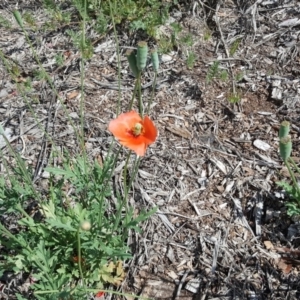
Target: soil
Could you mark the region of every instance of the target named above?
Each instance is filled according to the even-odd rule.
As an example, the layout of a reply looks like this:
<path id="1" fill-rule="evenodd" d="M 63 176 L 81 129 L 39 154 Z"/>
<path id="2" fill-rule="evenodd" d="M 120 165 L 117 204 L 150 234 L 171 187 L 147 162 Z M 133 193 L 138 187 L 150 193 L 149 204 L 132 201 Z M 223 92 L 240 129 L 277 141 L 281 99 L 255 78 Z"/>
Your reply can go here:
<path id="1" fill-rule="evenodd" d="M 159 130 L 159 139 L 149 149 L 142 162 L 130 201 L 137 211 L 155 206 L 160 210 L 143 224 L 143 234 L 132 234 L 128 242 L 133 251 L 133 260 L 126 262 L 127 276 L 121 287 L 121 291 L 155 299 L 277 299 L 300 299 L 299 268 L 300 257 L 299 246 L 300 225 L 298 219 L 287 216 L 286 209 L 287 196 L 275 183 L 280 180 L 289 180 L 288 173 L 278 154 L 278 131 L 281 121 L 288 120 L 292 123 L 293 157 L 299 162 L 300 65 L 300 2 L 295 0 L 265 1 L 178 1 L 171 11 L 171 17 L 183 27 L 179 37 L 190 34 L 193 40 L 192 47 L 180 42 L 171 52 L 161 55 L 161 63 L 151 114 Z M 17 80 L 24 81 L 30 78 L 33 86 L 25 96 L 17 93 L 16 85 L 4 65 L 0 64 L 0 120 L 15 148 L 20 150 L 27 163 L 37 170 L 34 180 L 40 189 L 47 185 L 43 169 L 47 164 L 49 146 L 45 144 L 42 131 L 38 128 L 26 101 L 30 102 L 41 123 L 48 128 L 58 145 L 74 154 L 78 151 L 75 137 L 65 113 L 51 89 L 44 81 L 33 76 L 37 66 L 23 33 L 15 22 L 10 12 L 15 9 L 16 1 L 6 0 L 0 7 L 0 14 L 12 22 L 12 28 L 0 27 L 0 46 L 6 58 L 17 62 L 21 70 Z M 112 29 L 107 35 L 99 36 L 92 29 L 88 29 L 89 38 L 93 41 L 94 53 L 85 66 L 85 113 L 86 145 L 90 158 L 105 157 L 112 138 L 106 126 L 115 115 L 119 94 L 121 98 L 121 110 L 126 111 L 135 84 L 124 55 L 128 47 L 134 47 L 141 38 L 140 33 L 129 33 L 125 24 L 117 28 L 121 59 L 121 90 L 118 92 L 118 65 L 115 39 Z M 33 45 L 54 82 L 73 122 L 80 127 L 80 56 L 66 32 L 67 28 L 63 26 L 55 30 L 45 32 L 28 28 Z M 19 11 L 30 12 L 41 25 L 48 17 L 37 0 L 19 3 Z M 209 81 L 211 66 L 218 60 L 220 72 Z M 144 74 L 143 85 L 153 82 L 153 74 L 150 69 Z M 189 53 L 195 53 L 195 64 L 189 68 L 186 61 Z M 62 67 L 56 64 L 55 57 L 60 52 L 66 59 Z M 147 103 L 151 94 L 151 86 L 143 88 L 143 96 Z M 235 89 L 241 100 L 235 104 L 229 101 Z M 171 27 L 167 24 L 159 29 L 167 33 Z M 227 79 L 220 78 L 220 73 L 225 70 L 228 75 Z M 38 167 L 39 156 L 42 152 L 44 160 Z M 2 279 L 0 287 L 9 284 Z M 237 51 L 231 50 L 237 42 Z"/>

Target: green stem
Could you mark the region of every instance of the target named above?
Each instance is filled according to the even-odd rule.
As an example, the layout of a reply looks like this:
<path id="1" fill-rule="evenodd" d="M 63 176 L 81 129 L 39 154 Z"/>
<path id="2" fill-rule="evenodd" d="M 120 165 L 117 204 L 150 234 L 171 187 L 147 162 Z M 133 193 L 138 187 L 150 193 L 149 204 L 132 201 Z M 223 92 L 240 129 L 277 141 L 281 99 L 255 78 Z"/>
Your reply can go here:
<path id="1" fill-rule="evenodd" d="M 82 266 L 82 262 L 81 247 L 80 230 L 80 226 L 77 231 L 77 244 L 78 250 L 77 248 L 78 254 L 78 263 L 80 276 L 83 283 L 84 288 L 86 295 L 87 293 L 86 289 L 85 280 L 83 275 Z"/>
<path id="2" fill-rule="evenodd" d="M 110 15 L 112 22 L 114 32 L 114 36 L 116 45 L 117 58 L 118 68 L 118 98 L 117 111 L 117 115 L 119 115 L 121 110 L 121 66 L 120 51 L 119 47 L 118 34 L 116 28 L 113 12 L 112 8 L 111 1 L 109 1 L 110 13 Z M 116 3 L 114 0 L 114 9 L 116 9 Z"/>
<path id="3" fill-rule="evenodd" d="M 9 238 L 13 240 L 21 246 L 25 248 L 27 250 L 32 253 L 32 251 L 26 244 L 21 241 L 8 230 L 0 223 L 0 230 L 3 234 L 8 236 Z"/>
<path id="4" fill-rule="evenodd" d="M 157 78 L 157 72 L 155 72 L 154 77 L 152 89 L 151 97 L 149 102 L 148 103 L 146 114 L 148 115 L 150 110 L 151 105 L 153 101 L 154 97 L 155 90 Z"/>
<path id="5" fill-rule="evenodd" d="M 99 182 L 102 186 L 102 191 L 100 201 L 100 206 L 102 209 L 104 201 L 105 197 L 105 192 L 110 183 L 110 181 L 112 177 L 112 175 L 115 169 L 116 163 L 118 162 L 118 158 L 120 153 L 121 147 L 118 147 L 117 153 L 114 155 L 113 162 L 110 166 L 107 167 L 107 172 L 104 172 Z M 106 160 L 109 160 L 110 158 L 110 154 L 112 150 L 112 145 L 113 147 L 114 140 L 113 140 L 110 145 L 110 148 L 109 148 Z M 99 217 L 98 219 L 100 226 L 101 226 L 103 218 L 103 213 L 99 213 Z"/>
<path id="6" fill-rule="evenodd" d="M 126 202 L 127 204 L 127 199 L 130 187 L 131 186 L 127 186 L 127 177 L 128 165 L 129 159 L 131 155 L 131 151 L 130 151 L 127 156 L 127 157 L 123 172 L 124 191 L 124 196 L 120 206 L 117 211 L 116 217 L 114 225 L 114 231 L 116 230 L 119 225 L 119 224 L 121 217 L 122 209 L 125 205 L 127 207 Z M 127 212 L 127 209 L 126 210 Z"/>
<path id="7" fill-rule="evenodd" d="M 84 84 L 85 76 L 85 72 L 84 68 L 85 64 L 85 56 L 84 52 L 86 51 L 86 39 L 85 35 L 86 29 L 86 24 L 87 4 L 87 0 L 84 0 L 84 11 L 82 14 L 83 21 L 82 22 L 82 32 L 81 36 L 82 42 L 81 48 L 80 69 L 80 124 L 80 130 L 79 139 L 83 161 L 83 176 L 86 182 L 87 180 L 88 182 L 88 168 L 86 148 L 85 146 L 84 131 L 85 108 Z M 84 193 L 83 199 L 88 199 L 87 195 L 87 191 L 84 189 L 83 193 Z M 84 205 L 88 205 L 85 202 Z"/>
<path id="8" fill-rule="evenodd" d="M 32 219 L 32 217 L 27 214 L 27 213 L 22 207 L 20 203 L 19 202 L 16 206 L 16 209 L 26 217 L 30 219 Z"/>
<path id="9" fill-rule="evenodd" d="M 33 196 L 37 199 L 41 201 L 41 198 L 39 194 L 37 193 L 27 170 L 25 164 L 21 158 L 19 154 L 20 153 L 15 152 L 5 134 L 2 135 L 2 136 L 6 143 L 6 144 L 9 149 L 11 153 L 15 158 L 22 174 L 23 178 L 23 179 L 25 182 L 30 188 Z M 1 149 L 0 148 L 0 153 L 3 158 L 3 153 Z"/>
<path id="10" fill-rule="evenodd" d="M 289 160 L 292 164 L 296 170 L 298 174 L 300 174 L 300 170 L 294 161 L 290 156 L 289 159 Z"/>
<path id="11" fill-rule="evenodd" d="M 138 77 L 135 81 L 135 84 L 134 89 L 130 103 L 128 109 L 129 111 L 132 110 L 133 102 L 137 92 L 138 88 Z"/>
<path id="12" fill-rule="evenodd" d="M 138 79 L 138 99 L 139 113 L 141 117 L 142 119 L 143 117 L 143 104 L 142 100 L 141 85 L 141 72 L 139 72 Z"/>
<path id="13" fill-rule="evenodd" d="M 131 178 L 130 179 L 129 184 L 127 189 L 127 193 L 125 193 L 124 199 L 124 204 L 121 204 L 125 206 L 125 213 L 128 214 L 128 206 L 126 205 L 124 205 L 125 204 L 127 203 L 128 194 L 131 187 L 138 171 L 140 160 L 141 158 L 137 156 L 135 156 L 134 166 Z M 123 240 L 124 242 L 127 236 L 127 231 L 124 230 L 122 236 L 123 234 Z M 123 227 L 126 229 L 127 228 L 127 224 L 125 223 Z"/>
<path id="14" fill-rule="evenodd" d="M 284 162 L 286 166 L 288 169 L 290 175 L 292 179 L 294 187 L 297 191 L 298 194 L 300 194 L 300 191 L 299 186 L 297 182 L 294 174 L 291 168 L 290 167 L 288 160 L 285 160 Z M 298 199 L 297 200 L 300 204 L 300 199 Z"/>
<path id="15" fill-rule="evenodd" d="M 131 187 L 138 171 L 139 165 L 141 158 L 141 157 L 136 156 L 136 159 L 135 159 L 133 172 L 129 183 L 129 187 Z"/>

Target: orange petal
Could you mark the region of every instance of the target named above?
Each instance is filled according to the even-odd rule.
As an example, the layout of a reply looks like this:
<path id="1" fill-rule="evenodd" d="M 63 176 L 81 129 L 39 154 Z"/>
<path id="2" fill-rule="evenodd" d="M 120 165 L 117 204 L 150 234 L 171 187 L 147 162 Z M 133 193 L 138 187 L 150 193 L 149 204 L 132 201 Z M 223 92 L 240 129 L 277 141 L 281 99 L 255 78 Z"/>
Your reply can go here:
<path id="1" fill-rule="evenodd" d="M 117 138 L 122 145 L 134 151 L 138 156 L 144 156 L 148 145 L 152 144 L 156 139 L 158 133 L 156 128 L 154 124 L 148 116 L 147 116 L 142 120 L 139 114 L 134 111 L 129 112 L 121 114 L 115 119 L 110 122 L 108 128 L 111 133 Z M 133 136 L 131 132 L 138 122 L 143 125 L 143 134 L 137 136 Z"/>
<path id="2" fill-rule="evenodd" d="M 142 122 L 142 120 L 138 113 L 134 111 L 129 112 L 121 114 L 115 119 L 110 122 L 108 128 L 111 133 L 118 139 L 127 139 L 130 135 L 128 132 L 134 127 L 136 123 L 138 123 Z"/>
<path id="3" fill-rule="evenodd" d="M 129 134 L 128 133 L 129 129 L 127 128 L 126 124 L 120 123 L 121 122 L 117 119 L 113 119 L 115 120 L 110 121 L 108 128 L 111 133 L 118 139 L 124 139 L 128 138 Z"/>
<path id="4" fill-rule="evenodd" d="M 142 156 L 144 156 L 146 151 L 147 147 L 146 143 L 144 142 L 142 138 L 133 138 L 125 141 L 121 141 L 120 139 L 120 143 L 124 146 L 134 151 L 137 155 Z"/>
<path id="5" fill-rule="evenodd" d="M 144 121 L 143 123 L 145 132 L 144 134 L 144 138 L 148 141 L 147 143 L 148 145 L 154 143 L 157 137 L 157 129 L 151 119 L 147 116 L 145 116 Z"/>
<path id="6" fill-rule="evenodd" d="M 131 111 L 129 112 L 120 114 L 117 118 L 116 120 L 117 120 L 121 123 L 125 125 L 126 125 L 131 128 L 137 123 L 142 121 L 142 120 L 139 114 L 135 111 Z"/>

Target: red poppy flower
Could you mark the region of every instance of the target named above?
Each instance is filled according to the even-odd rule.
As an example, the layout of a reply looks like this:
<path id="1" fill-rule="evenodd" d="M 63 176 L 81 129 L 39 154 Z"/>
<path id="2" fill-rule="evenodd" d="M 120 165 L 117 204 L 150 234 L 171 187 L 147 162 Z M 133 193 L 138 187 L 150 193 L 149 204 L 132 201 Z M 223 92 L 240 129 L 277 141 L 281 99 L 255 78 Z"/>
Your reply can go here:
<path id="1" fill-rule="evenodd" d="M 99 291 L 95 296 L 96 297 L 102 297 L 105 293 L 103 291 Z"/>
<path id="2" fill-rule="evenodd" d="M 108 128 L 111 133 L 117 138 L 122 145 L 134 151 L 138 156 L 144 156 L 147 148 L 149 145 L 155 142 L 158 132 L 154 124 L 147 115 L 142 119 L 138 113 L 134 111 L 131 111 L 126 113 L 121 114 L 115 119 L 110 122 Z"/>

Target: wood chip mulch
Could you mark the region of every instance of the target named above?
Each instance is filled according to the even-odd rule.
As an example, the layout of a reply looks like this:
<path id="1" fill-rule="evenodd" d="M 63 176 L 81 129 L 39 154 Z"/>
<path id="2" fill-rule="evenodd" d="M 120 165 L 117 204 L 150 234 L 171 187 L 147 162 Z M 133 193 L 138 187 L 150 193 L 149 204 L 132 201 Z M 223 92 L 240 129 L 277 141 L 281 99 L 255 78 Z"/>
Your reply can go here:
<path id="1" fill-rule="evenodd" d="M 281 121 L 288 120 L 292 123 L 293 157 L 299 163 L 300 103 L 300 2 L 295 0 L 267 1 L 184 1 L 171 12 L 172 22 L 180 22 L 183 29 L 180 35 L 191 34 L 194 42 L 191 47 L 181 44 L 174 51 L 161 56 L 161 65 L 151 115 L 159 130 L 159 137 L 143 159 L 130 201 L 137 211 L 157 206 L 158 212 L 142 225 L 143 234 L 132 233 L 128 243 L 133 250 L 133 259 L 126 264 L 127 276 L 120 290 L 155 299 L 243 299 L 247 300 L 266 299 L 300 299 L 299 250 L 300 221 L 287 216 L 285 205 L 287 198 L 284 192 L 275 185 L 277 181 L 290 178 L 278 154 L 278 131 Z M 34 180 L 39 189 L 47 188 L 47 174 L 43 171 L 48 162 L 51 148 L 40 127 L 46 128 L 62 151 L 66 149 L 75 154 L 78 147 L 72 127 L 61 104 L 46 83 L 33 75 L 37 67 L 25 38 L 9 11 L 14 9 L 14 1 L 6 1 L 0 7 L 0 14 L 13 23 L 11 30 L 0 26 L 0 46 L 6 58 L 19 64 L 22 71 L 18 80 L 31 79 L 32 89 L 24 96 L 17 93 L 15 82 L 11 80 L 4 66 L 0 63 L 0 121 L 12 145 L 35 170 Z M 106 124 L 115 116 L 118 94 L 118 72 L 116 47 L 113 33 L 100 37 L 90 28 L 89 37 L 96 42 L 93 57 L 88 61 L 85 71 L 85 106 L 86 146 L 91 158 L 105 157 L 111 140 Z M 79 54 L 63 28 L 49 34 L 34 31 L 31 36 L 35 49 L 42 59 L 43 65 L 51 75 L 72 121 L 79 127 L 80 72 Z M 119 30 L 121 57 L 121 88 L 122 110 L 126 111 L 134 85 L 124 53 L 128 47 L 134 47 L 140 38 L 138 34 L 128 36 L 128 32 Z M 4 299 L 14 285 L 26 289 L 26 281 L 13 276 L 0 279 L 0 298 Z M 214 77 L 208 83 L 207 78 L 210 66 L 216 61 L 230 75 L 227 81 Z M 42 8 L 28 0 L 20 10 L 29 10 L 41 24 L 48 18 Z M 151 68 L 145 73 L 143 85 L 143 99 L 150 99 L 153 76 Z M 230 104 L 227 100 L 234 89 L 241 95 L 240 103 Z M 186 61 L 189 50 L 196 54 L 196 62 L 192 68 L 187 67 Z M 56 53 L 63 53 L 67 59 L 62 67 L 56 66 L 55 57 Z M 122 160 L 114 173 L 117 186 L 121 181 Z M 0 138 L 0 146 L 9 160 L 5 144 Z M 233 44 L 238 41 L 236 53 L 230 54 Z M 160 29 L 167 34 L 171 26 L 167 24 Z M 28 102 L 38 117 L 34 119 Z"/>

